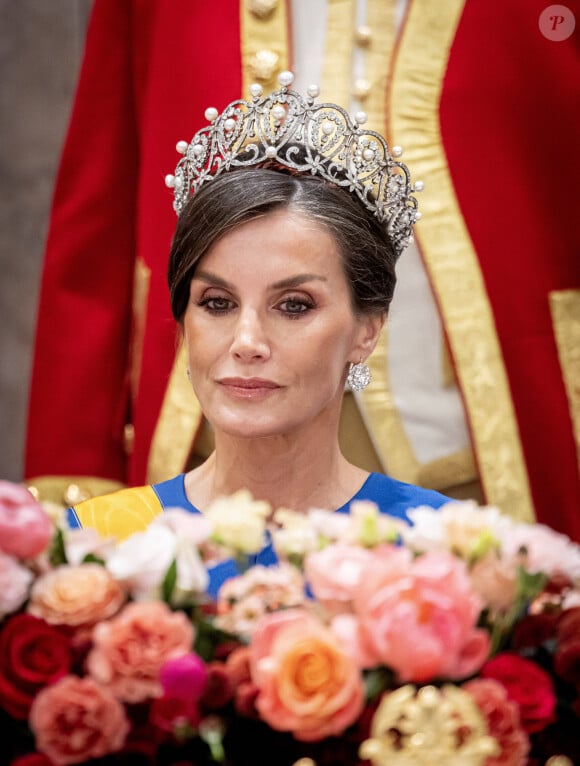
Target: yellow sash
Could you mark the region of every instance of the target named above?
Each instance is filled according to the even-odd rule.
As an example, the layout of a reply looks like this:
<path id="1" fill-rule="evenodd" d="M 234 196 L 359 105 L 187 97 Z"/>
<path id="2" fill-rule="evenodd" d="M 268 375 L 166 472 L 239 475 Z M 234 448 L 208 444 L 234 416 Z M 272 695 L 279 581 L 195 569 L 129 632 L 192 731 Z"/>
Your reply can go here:
<path id="1" fill-rule="evenodd" d="M 151 486 L 124 489 L 108 494 L 86 500 L 73 507 L 82 527 L 95 528 L 100 534 L 107 537 L 114 536 L 120 541 L 136 532 L 145 530 L 149 524 L 163 509 L 159 499 Z"/>

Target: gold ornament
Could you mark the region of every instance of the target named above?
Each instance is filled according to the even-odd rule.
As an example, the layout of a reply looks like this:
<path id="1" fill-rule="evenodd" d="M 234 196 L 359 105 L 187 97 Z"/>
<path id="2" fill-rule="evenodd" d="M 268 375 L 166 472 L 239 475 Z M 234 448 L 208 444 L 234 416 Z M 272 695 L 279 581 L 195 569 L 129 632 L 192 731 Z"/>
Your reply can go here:
<path id="1" fill-rule="evenodd" d="M 546 766 L 573 766 L 572 761 L 566 756 L 559 755 L 555 756 L 549 758 L 545 765 Z"/>
<path id="2" fill-rule="evenodd" d="M 371 760 L 373 766 L 483 766 L 488 758 L 499 753 L 498 742 L 488 734 L 487 725 L 475 702 L 468 693 L 451 684 L 445 685 L 440 689 L 432 686 L 417 688 L 409 684 L 384 695 L 372 721 L 371 738 L 364 741 L 359 749 L 360 758 Z"/>

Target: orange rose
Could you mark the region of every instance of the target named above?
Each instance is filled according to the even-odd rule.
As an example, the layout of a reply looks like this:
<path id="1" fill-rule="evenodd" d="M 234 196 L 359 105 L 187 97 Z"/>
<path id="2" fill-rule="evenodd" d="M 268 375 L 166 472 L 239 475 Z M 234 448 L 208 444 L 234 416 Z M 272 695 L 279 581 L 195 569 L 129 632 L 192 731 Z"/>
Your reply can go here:
<path id="1" fill-rule="evenodd" d="M 120 750 L 123 746 L 130 727 L 122 704 L 105 688 L 97 684 L 91 679 L 66 676 L 58 682 L 40 691 L 33 703 L 30 716 L 30 725 L 35 735 L 37 749 L 50 758 L 51 762 L 59 766 L 82 763 Z"/>
<path id="2" fill-rule="evenodd" d="M 164 602 L 140 602 L 128 604 L 118 616 L 109 621 L 98 624 L 93 631 L 93 648 L 87 658 L 88 673 L 98 681 L 108 686 L 119 699 L 133 704 L 162 694 L 162 689 L 159 679 L 159 671 L 167 660 L 189 653 L 193 647 L 194 629 L 183 612 L 172 612 Z"/>
<path id="3" fill-rule="evenodd" d="M 125 592 L 104 567 L 98 564 L 89 563 L 76 566 L 62 566 L 41 576 L 35 583 L 32 589 L 28 610 L 32 614 L 43 619 L 49 624 L 75 627 L 92 626 L 101 620 L 109 618 L 119 611 L 126 598 Z"/>
<path id="4" fill-rule="evenodd" d="M 256 707 L 261 718 L 276 730 L 292 732 L 297 739 L 304 741 L 319 741 L 326 737 L 339 735 L 358 718 L 363 708 L 364 694 L 362 679 L 355 663 L 341 648 L 336 637 L 314 616 L 302 609 L 289 609 L 268 615 L 259 623 L 250 645 L 252 679 L 258 689 Z"/>

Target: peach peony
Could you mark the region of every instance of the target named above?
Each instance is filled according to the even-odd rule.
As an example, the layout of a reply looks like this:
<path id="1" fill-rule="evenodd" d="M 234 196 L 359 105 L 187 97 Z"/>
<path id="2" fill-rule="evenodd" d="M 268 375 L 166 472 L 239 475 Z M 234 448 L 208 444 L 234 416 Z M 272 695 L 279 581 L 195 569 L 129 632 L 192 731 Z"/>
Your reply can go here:
<path id="1" fill-rule="evenodd" d="M 43 689 L 33 701 L 29 722 L 36 739 L 37 749 L 46 755 L 55 766 L 84 763 L 93 758 L 98 758 L 122 749 L 130 727 L 123 706 L 109 691 L 89 678 L 79 678 L 75 676 L 67 676 L 56 683 Z"/>
<path id="2" fill-rule="evenodd" d="M 87 668 L 90 675 L 98 681 L 108 686 L 119 699 L 132 703 L 140 702 L 150 697 L 160 696 L 162 689 L 158 675 L 162 666 L 170 659 L 189 653 L 193 645 L 195 631 L 184 613 L 171 611 L 164 602 L 140 602 L 128 604 L 119 615 L 109 621 L 98 624 L 93 631 L 94 646 L 87 658 Z"/>
<path id="3" fill-rule="evenodd" d="M 256 708 L 261 718 L 276 730 L 289 731 L 300 741 L 318 741 L 329 736 L 338 736 L 359 717 L 364 705 L 364 689 L 359 671 L 354 661 L 342 650 L 336 637 L 312 614 L 302 609 L 288 609 L 264 617 L 254 634 L 250 650 L 252 680 L 258 690 Z"/>
<path id="4" fill-rule="evenodd" d="M 443 551 L 433 551 L 413 559 L 408 549 L 398 550 L 393 548 L 387 556 L 384 549 L 382 558 L 375 555 L 372 567 L 362 579 L 360 586 L 354 597 L 354 610 L 359 630 L 358 645 L 364 647 L 367 659 L 374 654 L 375 663 L 385 664 L 397 673 L 401 681 L 423 682 L 438 678 L 459 679 L 471 675 L 482 665 L 489 653 L 490 641 L 487 632 L 475 628 L 483 603 L 473 590 L 464 562 Z"/>
<path id="5" fill-rule="evenodd" d="M 494 552 L 490 552 L 482 558 L 476 561 L 470 570 L 470 578 L 475 591 L 481 596 L 485 605 L 495 614 L 499 612 L 507 612 L 515 600 L 517 588 L 517 568 L 513 561 L 503 561 Z"/>
<path id="6" fill-rule="evenodd" d="M 64 625 L 77 628 L 91 626 L 116 614 L 126 600 L 125 592 L 104 567 L 98 564 L 87 563 L 79 566 L 62 566 L 41 576 L 33 585 L 30 600 L 27 608 L 30 613 L 54 625 Z"/>

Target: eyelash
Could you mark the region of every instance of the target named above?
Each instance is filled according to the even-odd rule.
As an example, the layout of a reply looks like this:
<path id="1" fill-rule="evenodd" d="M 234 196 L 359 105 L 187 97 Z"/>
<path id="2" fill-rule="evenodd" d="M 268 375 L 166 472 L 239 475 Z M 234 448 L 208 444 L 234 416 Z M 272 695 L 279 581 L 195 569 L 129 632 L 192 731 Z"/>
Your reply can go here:
<path id="1" fill-rule="evenodd" d="M 197 305 L 202 308 L 211 315 L 218 316 L 227 314 L 231 309 L 233 302 L 227 298 L 219 296 L 207 297 L 200 300 Z M 296 319 L 307 313 L 315 307 L 314 303 L 303 297 L 287 297 L 277 305 L 281 306 L 291 303 L 303 307 L 298 311 L 294 311 L 282 310 L 282 312 L 288 319 Z M 227 306 L 219 308 L 211 305 L 216 302 L 221 302 L 227 304 Z"/>

